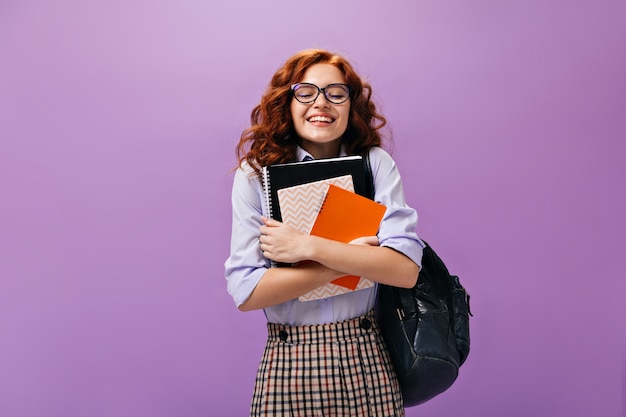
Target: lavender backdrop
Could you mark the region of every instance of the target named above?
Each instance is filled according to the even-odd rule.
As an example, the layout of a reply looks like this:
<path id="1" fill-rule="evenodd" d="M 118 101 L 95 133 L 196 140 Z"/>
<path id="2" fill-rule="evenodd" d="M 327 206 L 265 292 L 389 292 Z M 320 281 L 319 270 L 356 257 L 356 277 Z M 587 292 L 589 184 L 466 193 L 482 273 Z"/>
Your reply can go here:
<path id="1" fill-rule="evenodd" d="M 370 81 L 395 137 L 393 152 L 404 178 L 408 201 L 420 212 L 419 232 L 437 249 L 472 294 L 472 352 L 454 387 L 431 402 L 408 411 L 407 416 L 624 416 L 625 376 L 623 285 L 626 140 L 626 4 L 621 1 L 472 1 L 426 2 L 320 1 L 314 4 L 282 1 L 116 0 L 106 2 L 3 0 L 0 8 L 0 415 L 10 417 L 185 417 L 246 415 L 265 333 L 263 313 L 239 313 L 226 293 L 223 269 L 229 242 L 231 168 L 235 165 L 234 146 L 270 76 L 287 57 L 301 48 L 322 47 L 344 52 Z"/>

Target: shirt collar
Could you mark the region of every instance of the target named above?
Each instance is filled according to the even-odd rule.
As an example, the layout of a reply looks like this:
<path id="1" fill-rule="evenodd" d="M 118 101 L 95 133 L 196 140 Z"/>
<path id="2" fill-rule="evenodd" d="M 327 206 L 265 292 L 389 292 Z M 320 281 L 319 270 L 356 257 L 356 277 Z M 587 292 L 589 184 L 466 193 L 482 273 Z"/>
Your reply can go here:
<path id="1" fill-rule="evenodd" d="M 297 161 L 302 161 L 315 159 L 311 154 L 298 145 L 297 150 Z M 347 156 L 346 146 L 342 142 L 341 144 L 339 154 L 340 157 Z"/>

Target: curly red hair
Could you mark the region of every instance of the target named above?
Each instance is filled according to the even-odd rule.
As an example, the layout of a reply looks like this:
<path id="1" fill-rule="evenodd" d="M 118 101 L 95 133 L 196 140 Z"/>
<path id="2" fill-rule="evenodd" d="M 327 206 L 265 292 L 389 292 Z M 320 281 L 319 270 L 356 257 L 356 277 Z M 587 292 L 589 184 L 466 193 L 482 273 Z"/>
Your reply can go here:
<path id="1" fill-rule="evenodd" d="M 291 162 L 296 158 L 298 138 L 293 125 L 290 109 L 290 102 L 292 98 L 291 85 L 301 81 L 307 69 L 313 65 L 323 63 L 334 65 L 341 71 L 351 89 L 350 115 L 346 131 L 342 137 L 342 142 L 346 147 L 348 154 L 363 154 L 373 147 L 381 145 L 380 129 L 386 125 L 386 119 L 376 111 L 375 105 L 371 100 L 371 85 L 361 79 L 347 60 L 338 54 L 318 49 L 310 49 L 301 51 L 290 57 L 274 75 L 259 104 L 252 110 L 250 127 L 243 131 L 236 149 L 240 164 L 245 160 L 255 171 L 259 172 L 260 167 L 277 163 Z"/>

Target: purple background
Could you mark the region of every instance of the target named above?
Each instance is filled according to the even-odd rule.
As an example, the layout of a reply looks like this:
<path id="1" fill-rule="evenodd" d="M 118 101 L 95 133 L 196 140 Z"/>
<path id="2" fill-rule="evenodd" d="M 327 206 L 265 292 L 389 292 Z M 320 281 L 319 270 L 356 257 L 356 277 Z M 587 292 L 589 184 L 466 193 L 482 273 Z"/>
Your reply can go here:
<path id="1" fill-rule="evenodd" d="M 265 333 L 263 313 L 239 313 L 226 292 L 223 270 L 230 237 L 230 192 L 235 144 L 271 75 L 291 53 L 307 47 L 324 47 L 344 53 L 371 82 L 394 137 L 393 154 L 404 177 L 407 199 L 420 213 L 419 233 L 433 245 L 472 294 L 472 351 L 454 387 L 431 402 L 408 411 L 407 416 L 620 416 L 625 395 L 623 281 L 626 150 L 626 4 L 622 1 L 475 1 L 425 2 L 321 1 L 316 3 L 277 1 L 112 0 L 108 2 L 4 0 L 0 5 L 0 415 L 10 417 L 190 416 L 246 415 Z"/>

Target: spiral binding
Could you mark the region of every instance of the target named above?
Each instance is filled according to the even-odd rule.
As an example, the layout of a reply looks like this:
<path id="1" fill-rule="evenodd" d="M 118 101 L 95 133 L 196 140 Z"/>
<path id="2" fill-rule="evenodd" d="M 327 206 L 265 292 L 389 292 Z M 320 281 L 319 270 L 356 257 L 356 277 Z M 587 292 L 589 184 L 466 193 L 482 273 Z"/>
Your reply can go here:
<path id="1" fill-rule="evenodd" d="M 327 200 L 328 195 L 330 188 L 331 185 L 329 183 L 326 187 L 326 189 L 321 198 L 319 202 L 317 207 L 316 208 L 316 212 L 318 216 L 322 211 L 323 209 Z"/>
<path id="2" fill-rule="evenodd" d="M 262 170 L 262 179 L 266 205 L 267 209 L 268 218 L 273 219 L 273 213 L 271 201 L 270 180 L 268 168 L 265 165 Z"/>

